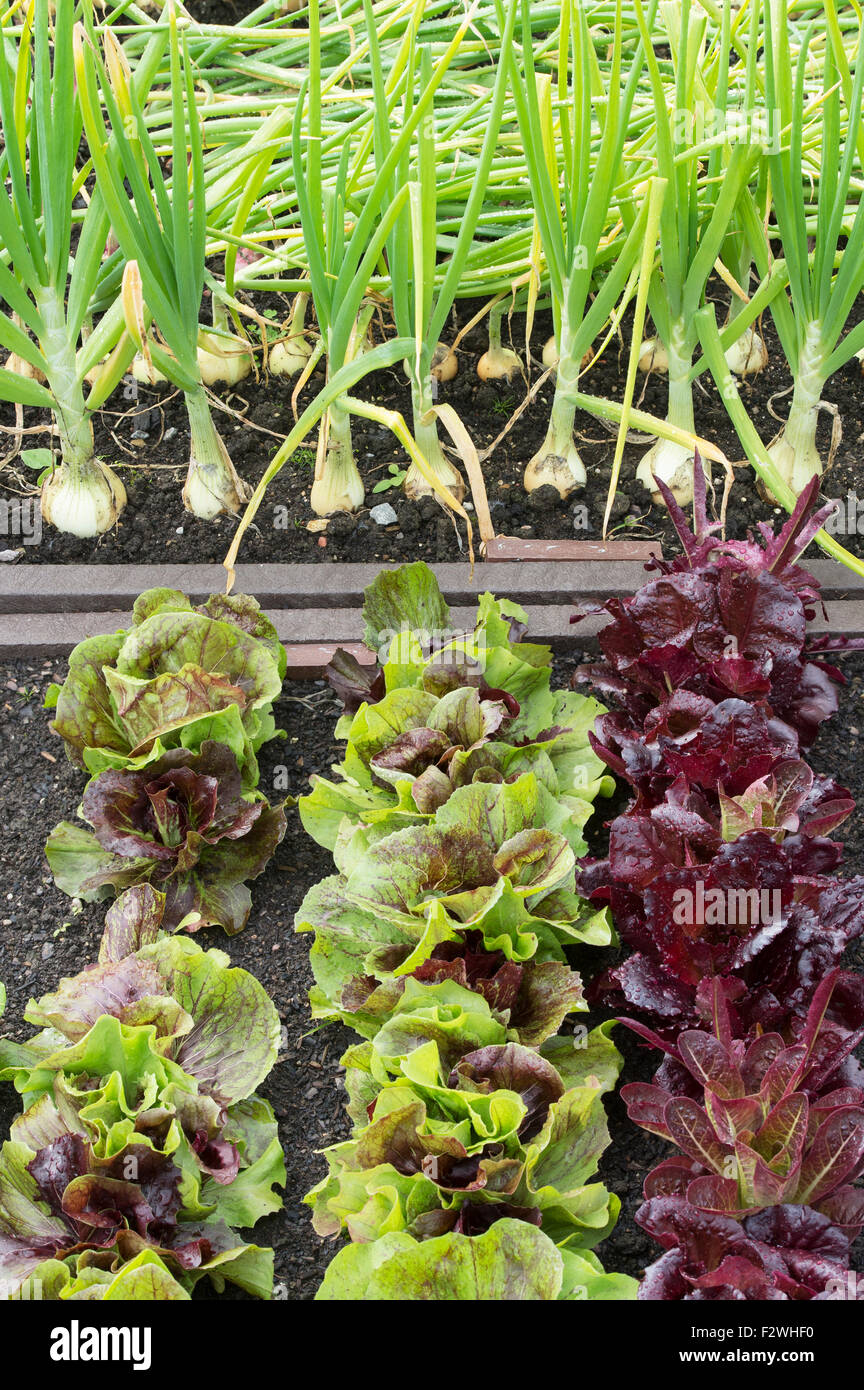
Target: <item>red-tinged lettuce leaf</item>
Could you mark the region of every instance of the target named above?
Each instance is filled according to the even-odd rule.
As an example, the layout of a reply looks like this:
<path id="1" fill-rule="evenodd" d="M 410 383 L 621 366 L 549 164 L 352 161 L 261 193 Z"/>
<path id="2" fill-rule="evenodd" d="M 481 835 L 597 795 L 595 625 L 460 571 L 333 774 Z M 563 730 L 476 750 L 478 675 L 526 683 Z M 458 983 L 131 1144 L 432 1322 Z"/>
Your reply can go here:
<path id="1" fill-rule="evenodd" d="M 726 565 L 720 568 L 716 592 L 718 612 L 723 632 L 735 638 L 734 651 L 746 660 L 761 661 L 770 652 L 773 664 L 795 659 L 803 648 L 806 625 L 804 604 L 797 595 L 791 594 L 784 581 L 773 573 L 734 569 Z"/>
<path id="2" fill-rule="evenodd" d="M 642 1128 L 672 1142 L 673 1137 L 665 1118 L 666 1107 L 670 1099 L 669 1093 L 657 1086 L 639 1082 L 627 1084 L 621 1088 L 621 1097 L 627 1107 L 628 1117 Z"/>
<path id="3" fill-rule="evenodd" d="M 850 1241 L 848 1235 L 826 1215 L 806 1206 L 785 1204 L 768 1208 L 747 1218 L 746 1229 L 749 1237 L 776 1248 L 802 1251 L 839 1263 L 845 1263 L 849 1256 Z"/>
<path id="4" fill-rule="evenodd" d="M 692 1205 L 708 1212 L 737 1218 L 746 1215 L 748 1211 L 757 1208 L 761 1203 L 753 1203 L 749 1206 L 741 1204 L 737 1180 L 711 1174 L 694 1178 L 687 1188 L 687 1199 Z"/>
<path id="5" fill-rule="evenodd" d="M 539 1047 L 546 1039 L 556 1035 L 568 1014 L 587 1010 L 580 976 L 562 963 L 554 961 L 535 962 L 530 961 L 525 964 L 517 997 L 510 1010 L 509 1027 L 516 1032 L 520 1041 L 530 1047 Z M 494 1009 L 499 1007 L 494 993 L 482 990 Z"/>
<path id="6" fill-rule="evenodd" d="M 142 750 L 178 746 L 197 722 L 204 725 L 225 720 L 232 710 L 243 718 L 236 752 L 253 771 L 255 749 L 274 732 L 270 705 L 280 692 L 286 657 L 272 625 L 260 611 L 256 601 L 246 596 L 216 596 L 196 611 L 183 594 L 160 588 L 139 596 L 131 631 L 86 640 L 72 652 L 68 680 L 49 696 L 57 711 L 53 727 L 64 739 L 69 757 L 96 772 L 108 766 L 123 767 Z"/>
<path id="7" fill-rule="evenodd" d="M 481 690 L 468 687 L 450 691 L 440 699 L 428 716 L 428 727 L 446 736 L 450 747 L 470 748 L 495 734 L 511 716 L 505 702 L 482 697 Z"/>
<path id="8" fill-rule="evenodd" d="M 673 1141 L 685 1155 L 711 1172 L 720 1173 L 724 1171 L 729 1153 L 729 1148 L 718 1140 L 705 1110 L 687 1097 L 673 1097 L 667 1103 L 664 1113 L 665 1124 Z"/>
<path id="9" fill-rule="evenodd" d="M 546 1234 L 524 1221 L 505 1219 L 495 1222 L 486 1233 L 474 1237 L 455 1232 L 418 1242 L 405 1232 L 393 1232 L 372 1243 L 346 1246 L 331 1262 L 315 1299 L 322 1301 L 556 1301 L 562 1290 L 564 1262 L 561 1254 Z"/>
<path id="10" fill-rule="evenodd" d="M 839 1187 L 858 1176 L 864 1164 L 864 1110 L 858 1108 L 842 1107 L 825 1118 L 811 1141 L 801 1164 L 795 1199 L 803 1204 L 812 1205 L 828 1197 Z"/>
<path id="11" fill-rule="evenodd" d="M 42 1263 L 75 1242 L 75 1233 L 65 1218 L 50 1209 L 43 1199 L 38 1184 L 28 1168 L 35 1155 L 24 1144 L 7 1141 L 0 1152 L 0 1276 L 7 1290 L 13 1291 Z"/>
<path id="12" fill-rule="evenodd" d="M 171 1055 L 184 1071 L 195 1078 L 200 1088 L 227 1106 L 250 1096 L 271 1069 L 276 1059 L 280 1034 L 278 1013 L 262 985 L 248 971 L 232 967 L 223 951 L 202 951 L 194 940 L 177 935 L 143 948 L 136 958 L 159 973 L 165 988 L 191 1018 L 192 1027 L 176 1038 Z"/>
<path id="13" fill-rule="evenodd" d="M 549 891 L 567 879 L 575 864 L 575 857 L 571 847 L 564 837 L 542 828 L 523 829 L 506 840 L 493 858 L 493 866 L 497 874 L 510 880 L 517 890 L 540 894 Z"/>
<path id="14" fill-rule="evenodd" d="M 354 655 L 340 648 L 336 650 L 323 672 L 333 693 L 341 701 L 345 714 L 354 715 L 363 703 L 375 704 L 383 698 L 386 689 L 383 669 L 369 663 L 361 664 Z"/>
<path id="15" fill-rule="evenodd" d="M 244 688 L 221 674 L 208 672 L 189 662 L 176 671 L 164 671 L 147 680 L 106 668 L 105 679 L 124 731 L 130 758 L 146 752 L 158 738 L 165 742 L 168 736 L 205 714 L 215 713 L 234 705 L 245 711 L 247 700 Z"/>
<path id="16" fill-rule="evenodd" d="M 428 768 L 438 771 L 434 766 L 448 751 L 452 746 L 450 738 L 441 730 L 428 727 L 417 727 L 400 734 L 387 746 L 370 759 L 370 768 L 383 780 L 389 782 L 402 778 L 420 777 Z M 451 789 L 447 777 L 448 793 Z"/>
<path id="17" fill-rule="evenodd" d="M 703 721 L 697 735 L 685 744 L 663 748 L 664 766 L 672 776 L 684 776 L 690 785 L 711 788 L 722 782 L 725 788 L 733 793 L 743 791 L 750 783 L 768 774 L 778 759 L 794 757 L 798 750 L 798 741 L 792 728 L 766 713 L 764 709 L 739 699 L 729 698 L 716 705 Z"/>
<path id="18" fill-rule="evenodd" d="M 803 745 L 811 743 L 819 724 L 836 710 L 836 686 L 843 678 L 835 669 L 803 659 L 807 607 L 818 597 L 818 585 L 813 577 L 777 556 L 791 555 L 810 538 L 816 517 L 796 522 L 797 536 L 791 539 L 787 529 L 776 539 L 763 527 L 764 547 L 752 541 L 717 541 L 706 522 L 697 539 L 688 530 L 683 514 L 669 493 L 666 500 L 685 545 L 684 557 L 652 564 L 663 576 L 646 584 L 629 600 L 612 599 L 603 606 L 612 618 L 599 635 L 605 662 L 580 669 L 576 676 L 611 694 L 639 720 L 671 690 L 686 690 L 717 703 L 732 695 L 750 701 L 766 700 L 776 716 L 792 726 Z M 794 745 L 787 756 L 797 756 Z"/>
<path id="19" fill-rule="evenodd" d="M 123 644 L 125 633 L 88 638 L 76 646 L 70 656 L 68 676 L 57 697 L 55 718 L 50 727 L 63 738 L 69 758 L 80 767 L 84 767 L 84 750 L 90 746 L 128 752 L 129 743 L 117 714 L 104 674 L 104 669 L 112 667 Z"/>
<path id="20" fill-rule="evenodd" d="M 695 1290 L 723 1290 L 726 1297 L 735 1297 L 747 1300 L 772 1300 L 774 1281 L 761 1266 L 744 1256 L 726 1255 L 716 1270 L 711 1271 L 691 1281 Z"/>
<path id="21" fill-rule="evenodd" d="M 449 776 L 436 766 L 429 766 L 415 779 L 411 788 L 411 796 L 419 812 L 424 815 L 432 815 L 447 802 L 453 790 L 453 784 Z"/>
<path id="22" fill-rule="evenodd" d="M 685 1197 L 689 1187 L 694 1178 L 705 1176 L 702 1166 L 682 1156 L 674 1156 L 660 1162 L 646 1176 L 643 1186 L 643 1194 L 646 1199 Z"/>
<path id="23" fill-rule="evenodd" d="M 217 593 L 209 597 L 205 603 L 196 608 L 196 612 L 221 623 L 226 623 L 239 629 L 268 649 L 281 678 L 284 678 L 287 666 L 287 656 L 273 623 L 262 611 L 257 600 L 250 595 Z"/>
<path id="24" fill-rule="evenodd" d="M 607 977 L 610 988 L 620 989 L 627 1004 L 656 1019 L 664 1026 L 674 1023 L 679 1026 L 696 1022 L 694 990 L 676 979 L 657 962 L 640 953 L 630 957 Z"/>
<path id="25" fill-rule="evenodd" d="M 106 913 L 105 924 L 99 950 L 99 964 L 122 961 L 144 946 L 149 945 L 157 940 L 163 923 L 165 901 L 164 894 L 159 893 L 149 884 L 143 884 L 126 890 L 111 906 Z"/>
<path id="26" fill-rule="evenodd" d="M 443 831 L 430 826 L 417 826 L 395 833 L 374 845 L 347 877 L 346 894 L 352 902 L 376 912 L 391 910 L 408 914 L 427 895 L 453 892 L 492 884 L 496 880 L 492 847 L 477 833 L 468 829 Z"/>
<path id="27" fill-rule="evenodd" d="M 637 1297 L 639 1301 L 679 1301 L 691 1296 L 691 1282 L 684 1277 L 682 1270 L 684 1259 L 681 1251 L 674 1249 L 664 1254 L 646 1269 L 639 1286 Z"/>
<path id="28" fill-rule="evenodd" d="M 807 1207 L 782 1205 L 736 1220 L 700 1210 L 679 1197 L 651 1199 L 638 1210 L 635 1220 L 663 1246 L 666 1253 L 647 1270 L 638 1297 L 652 1302 L 713 1298 L 758 1300 L 797 1300 L 837 1296 L 834 1290 L 847 1285 L 849 1240 L 827 1217 Z"/>
<path id="29" fill-rule="evenodd" d="M 166 896 L 165 925 L 168 930 L 176 928 L 188 917 L 192 917 L 187 929 L 194 931 L 204 926 L 219 925 L 230 935 L 238 933 L 245 926 L 251 907 L 251 894 L 245 882 L 258 877 L 263 872 L 285 835 L 286 821 L 282 806 L 269 806 L 262 802 L 263 808 L 248 833 L 236 841 L 226 836 L 220 843 L 203 847 L 193 868 L 184 873 L 179 869 L 169 878 L 156 879 Z"/>
<path id="30" fill-rule="evenodd" d="M 126 1025 L 153 1024 L 159 1037 L 171 1037 L 192 1028 L 192 1019 L 176 1000 L 165 994 L 163 981 L 158 970 L 151 964 L 132 955 L 118 962 L 107 962 L 90 967 L 73 977 L 62 979 L 57 991 L 29 1004 L 24 1015 L 27 1021 L 37 1026 L 55 1029 L 72 1042 L 80 1041 L 101 1015 L 110 1014 Z"/>
<path id="31" fill-rule="evenodd" d="M 828 1197 L 818 1201 L 818 1213 L 831 1224 L 832 1228 L 841 1233 L 848 1242 L 854 1241 L 864 1227 L 864 1192 L 860 1189 L 849 1186 L 841 1186 Z"/>
<path id="32" fill-rule="evenodd" d="M 136 599 L 133 605 L 132 627 L 139 627 L 150 618 L 161 612 L 169 612 L 190 613 L 194 611 L 190 598 L 178 590 L 163 586 L 159 586 L 144 591 Z"/>
<path id="33" fill-rule="evenodd" d="M 382 570 L 364 592 L 363 615 L 365 645 L 374 651 L 389 647 L 390 639 L 405 629 L 427 634 L 443 634 L 450 626 L 449 609 L 442 596 L 436 578 L 427 565 L 420 561 L 392 570 Z"/>
<path id="34" fill-rule="evenodd" d="M 646 887 L 665 868 L 682 866 L 684 850 L 681 836 L 659 823 L 650 815 L 635 814 L 616 818 L 610 830 L 609 853 L 610 864 L 617 879 L 636 888 Z"/>
<path id="35" fill-rule="evenodd" d="M 192 1148 L 203 1171 L 214 1181 L 223 1186 L 230 1184 L 237 1178 L 240 1168 L 240 1158 L 237 1148 L 228 1141 L 210 1138 L 205 1131 L 197 1131 L 192 1140 Z"/>
<path id="36" fill-rule="evenodd" d="M 717 1037 L 704 1031 L 688 1030 L 679 1035 L 677 1043 L 677 1055 L 701 1086 L 711 1091 L 721 1100 L 733 1100 L 745 1096 L 744 1083 L 740 1073 L 730 1058 L 730 1048 Z"/>
<path id="37" fill-rule="evenodd" d="M 447 1084 L 454 1089 L 473 1091 L 485 1094 L 497 1090 L 513 1091 L 524 1103 L 526 1113 L 519 1130 L 519 1138 L 524 1142 L 533 1137 L 544 1124 L 551 1104 L 564 1094 L 564 1086 L 555 1068 L 533 1049 L 512 1043 L 487 1046 L 465 1055 L 451 1072 Z"/>
<path id="38" fill-rule="evenodd" d="M 457 1217 L 452 1229 L 461 1234 L 474 1237 L 484 1234 L 498 1221 L 505 1219 L 513 1219 L 527 1222 L 538 1227 L 542 1224 L 542 1213 L 535 1208 L 525 1208 L 503 1203 L 481 1203 L 468 1201 L 459 1208 Z"/>
<path id="39" fill-rule="evenodd" d="M 822 723 L 836 713 L 838 708 L 837 687 L 838 682 L 821 663 L 796 661 L 778 665 L 772 682 L 771 701 L 779 717 L 796 728 L 802 746 L 807 747 L 813 742 Z"/>
<path id="40" fill-rule="evenodd" d="M 45 848 L 56 882 L 65 892 L 90 898 L 150 882 L 164 896 L 163 927 L 173 931 L 191 914 L 190 930 L 216 923 L 232 935 L 243 928 L 252 902 L 245 882 L 260 875 L 285 833 L 284 809 L 242 796 L 240 771 L 232 751 L 223 745 L 205 741 L 197 754 L 185 749 L 172 750 L 141 772 L 107 770 L 89 783 L 81 810 L 96 832 L 92 835 L 64 821 L 54 829 Z"/>

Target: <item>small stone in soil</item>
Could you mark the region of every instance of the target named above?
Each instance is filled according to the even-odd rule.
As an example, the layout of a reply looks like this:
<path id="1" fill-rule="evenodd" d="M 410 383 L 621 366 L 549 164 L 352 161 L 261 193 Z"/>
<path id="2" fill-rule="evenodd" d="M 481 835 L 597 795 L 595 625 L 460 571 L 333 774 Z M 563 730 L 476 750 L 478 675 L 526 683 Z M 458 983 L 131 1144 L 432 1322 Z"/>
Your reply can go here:
<path id="1" fill-rule="evenodd" d="M 382 503 L 370 508 L 369 516 L 378 526 L 386 526 L 396 523 L 398 519 L 395 509 L 388 503 Z"/>
<path id="2" fill-rule="evenodd" d="M 632 504 L 628 494 L 619 490 L 613 500 L 610 513 L 611 520 L 617 520 L 623 517 L 629 510 Z M 606 499 L 598 497 L 592 505 L 592 509 L 602 516 L 605 512 Z"/>

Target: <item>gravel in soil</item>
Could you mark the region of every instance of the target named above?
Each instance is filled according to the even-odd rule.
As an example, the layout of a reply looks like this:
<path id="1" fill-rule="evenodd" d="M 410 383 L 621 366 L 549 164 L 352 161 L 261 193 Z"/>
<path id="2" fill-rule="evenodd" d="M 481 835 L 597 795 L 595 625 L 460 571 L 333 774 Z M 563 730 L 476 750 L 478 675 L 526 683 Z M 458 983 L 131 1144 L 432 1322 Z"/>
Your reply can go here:
<path id="1" fill-rule="evenodd" d="M 289 1301 L 312 1299 L 335 1247 L 315 1236 L 302 1196 L 325 1172 L 317 1150 L 347 1137 L 348 1127 L 338 1058 L 353 1036 L 343 1027 L 311 1032 L 306 993 L 312 978 L 308 966 L 308 938 L 293 933 L 293 917 L 308 887 L 333 869 L 330 857 L 306 836 L 293 809 L 286 837 L 264 874 L 253 884 L 253 909 L 246 930 L 229 942 L 219 931 L 208 932 L 202 944 L 228 949 L 234 963 L 255 973 L 274 998 L 284 1029 L 279 1059 L 262 1090 L 276 1109 L 288 1170 L 284 1209 L 256 1226 L 253 1239 L 275 1248 L 277 1293 Z M 105 905 L 84 905 L 78 912 L 54 886 L 43 855 L 44 838 L 59 819 L 73 818 L 84 784 L 83 774 L 68 763 L 60 741 L 51 733 L 42 703 L 48 682 L 65 677 L 64 663 L 17 661 L 0 667 L 0 823 L 0 976 L 8 990 L 8 1012 L 3 1024 L 9 1035 L 23 1040 L 30 1031 L 21 1018 L 29 997 L 39 997 L 96 957 Z M 322 682 L 290 686 L 276 707 L 277 722 L 287 735 L 261 751 L 261 789 L 272 798 L 302 793 L 312 772 L 325 772 L 340 753 L 332 734 L 339 708 Z M 619 1224 L 598 1252 L 606 1267 L 637 1276 L 660 1252 L 633 1221 L 646 1171 L 668 1152 L 668 1145 L 629 1124 L 622 1101 L 613 1095 L 608 1104 L 612 1142 L 601 1164 L 600 1177 L 623 1201 Z M 823 730 L 810 757 L 815 769 L 835 775 L 859 795 L 864 781 L 864 652 L 842 659 L 849 678 L 836 719 Z M 650 1078 L 658 1059 L 621 1028 L 616 1039 L 626 1058 L 622 1081 Z M 860 813 L 838 832 L 846 844 L 845 873 L 864 872 L 864 816 Z M 605 823 L 627 804 L 624 794 L 601 805 L 590 836 L 592 854 L 605 852 Z M 582 950 L 574 963 L 587 979 L 612 963 L 617 953 Z M 0 1139 L 5 1138 L 19 1101 L 11 1086 L 0 1086 Z M 578 657 L 573 654 L 556 662 L 556 683 L 565 684 Z M 864 970 L 864 947 L 860 941 L 850 951 L 850 964 Z M 199 1296 L 210 1296 L 202 1283 Z"/>
<path id="2" fill-rule="evenodd" d="M 25 547 L 18 563 L 99 562 L 222 562 L 238 522 L 229 515 L 204 523 L 183 510 L 181 490 L 188 460 L 189 434 L 183 398 L 169 388 L 137 386 L 128 378 L 96 419 L 96 452 L 120 472 L 130 499 L 116 529 L 96 540 L 79 540 L 45 527 L 40 544 Z M 317 431 L 313 431 L 273 481 L 239 552 L 245 562 L 453 561 L 467 554 L 464 522 L 456 523 L 432 497 L 409 502 L 398 487 L 374 494 L 373 487 L 390 477 L 388 467 L 408 462 L 393 435 L 384 427 L 357 417 L 352 425 L 355 456 L 366 487 L 366 505 L 357 513 L 332 516 L 325 532 L 307 530 Z M 595 539 L 600 537 L 616 437 L 588 415 L 578 414 L 575 430 L 587 472 L 587 486 L 564 501 L 548 486 L 526 496 L 522 486 L 523 469 L 544 438 L 553 392 L 550 379 L 482 465 L 495 532 L 523 537 Z M 213 412 L 240 475 L 254 486 L 294 422 L 291 403 L 293 380 L 250 377 L 220 397 L 226 410 Z M 454 406 L 479 450 L 487 449 L 509 424 L 525 396 L 525 383 L 480 382 L 475 362 L 487 346 L 485 325 L 479 324 L 459 344 L 460 369 L 454 380 L 440 387 L 440 398 Z M 864 384 L 855 360 L 831 379 L 824 394 L 838 409 L 843 435 L 825 484 L 825 494 L 844 500 L 846 518 L 864 533 Z M 662 539 L 668 549 L 677 548 L 664 510 L 654 505 L 634 474 L 648 445 L 634 442 L 625 448 L 609 533 L 617 538 Z M 771 440 L 788 408 L 790 379 L 772 324 L 767 318 L 762 326 L 771 357 L 766 371 L 740 385 L 744 402 L 764 442 Z M 782 521 L 783 511 L 760 500 L 751 468 L 738 468 L 726 515 L 726 535 L 742 538 L 758 521 Z M 695 387 L 697 431 L 738 463 L 743 453 L 712 379 L 705 377 Z M 404 372 L 395 369 L 368 377 L 355 393 L 411 418 L 410 395 Z M 582 379 L 586 392 L 620 400 L 627 356 L 623 345 L 613 343 L 605 356 Z M 662 418 L 666 408 L 666 379 L 655 374 L 639 382 L 641 408 Z M 17 463 L 0 470 L 0 497 L 13 498 L 33 485 L 33 474 Z M 451 342 L 479 305 L 464 301 L 443 335 Z M 283 295 L 256 296 L 255 307 L 285 317 L 290 303 Z M 822 411 L 817 439 L 823 459 L 828 458 L 832 416 Z M 535 361 L 552 324 L 540 314 L 531 343 Z M 396 521 L 379 526 L 369 509 L 383 501 L 393 505 Z M 524 353 L 524 319 L 516 315 L 511 326 L 512 344 Z M 301 409 L 324 383 L 319 370 L 298 398 Z M 857 553 L 864 553 L 862 534 L 837 537 Z M 722 495 L 723 470 L 713 465 L 717 509 Z M 13 407 L 1 406 L 0 425 L 13 425 Z M 854 307 L 849 326 L 864 316 L 864 295 Z M 26 437 L 26 448 L 48 443 L 48 435 Z M 40 413 L 28 410 L 26 424 L 37 422 Z"/>

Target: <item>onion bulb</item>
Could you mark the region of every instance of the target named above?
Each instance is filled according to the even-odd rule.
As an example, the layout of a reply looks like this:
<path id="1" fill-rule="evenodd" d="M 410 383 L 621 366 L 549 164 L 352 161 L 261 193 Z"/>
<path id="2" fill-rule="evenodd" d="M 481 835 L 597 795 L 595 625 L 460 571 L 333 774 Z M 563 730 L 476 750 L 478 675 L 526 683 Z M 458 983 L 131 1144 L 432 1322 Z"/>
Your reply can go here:
<path id="1" fill-rule="evenodd" d="M 584 487 L 586 480 L 586 473 L 583 461 L 571 439 L 562 453 L 552 453 L 545 444 L 530 460 L 526 468 L 523 481 L 524 489 L 529 493 L 545 485 L 552 485 L 557 489 L 562 499 L 578 488 Z"/>
<path id="2" fill-rule="evenodd" d="M 414 437 L 418 448 L 428 468 L 442 486 L 446 488 L 457 501 L 461 502 L 466 493 L 465 484 L 461 474 L 445 455 L 438 434 L 436 417 L 423 407 L 428 404 L 420 400 L 415 402 L 414 417 Z M 417 500 L 424 496 L 436 495 L 433 488 L 416 463 L 412 461 L 408 469 L 403 485 L 404 494 L 411 500 Z"/>
<path id="3" fill-rule="evenodd" d="M 642 459 L 637 468 L 636 477 L 652 494 L 652 501 L 662 503 L 662 496 L 656 488 L 655 477 L 660 479 L 669 488 L 680 505 L 685 506 L 693 500 L 693 481 L 694 451 L 690 448 L 660 437 Z"/>
<path id="4" fill-rule="evenodd" d="M 271 375 L 296 376 L 303 370 L 311 354 L 311 349 L 304 338 L 291 336 L 276 343 L 268 356 L 268 369 Z"/>
<path id="5" fill-rule="evenodd" d="M 206 386 L 220 383 L 233 385 L 247 377 L 252 370 L 253 360 L 249 344 L 245 339 L 233 334 L 216 334 L 203 330 L 199 333 L 197 357 L 202 379 Z"/>
<path id="6" fill-rule="evenodd" d="M 337 512 L 354 512 L 364 503 L 365 491 L 354 457 L 349 414 L 335 405 L 330 407 L 327 419 L 327 449 L 320 467 L 316 465 L 316 473 L 310 495 L 310 505 L 317 516 L 325 517 Z"/>
<path id="7" fill-rule="evenodd" d="M 559 353 L 555 337 L 552 335 L 545 342 L 542 353 L 542 363 L 545 368 L 557 367 L 559 359 Z"/>
<path id="8" fill-rule="evenodd" d="M 477 373 L 481 380 L 505 380 L 509 381 L 515 376 L 521 373 L 522 363 L 516 352 L 509 348 L 502 346 L 495 348 L 490 347 L 480 358 L 477 363 Z"/>
<path id="9" fill-rule="evenodd" d="M 210 387 L 219 383 L 233 385 L 247 377 L 252 369 L 252 355 L 248 342 L 239 336 L 231 334 L 216 334 L 201 328 L 198 337 L 197 360 L 202 382 Z M 150 386 L 166 382 L 166 378 L 153 362 L 146 359 L 143 354 L 136 354 L 131 366 L 131 373 L 138 382 Z"/>
<path id="10" fill-rule="evenodd" d="M 60 531 L 82 538 L 91 538 L 106 532 L 116 523 L 127 501 L 127 494 L 123 483 L 114 471 L 100 460 L 92 458 L 86 462 L 63 463 L 46 478 L 42 486 L 40 504 L 43 518 Z"/>
<path id="11" fill-rule="evenodd" d="M 301 293 L 296 296 L 289 320 L 285 328 L 286 336 L 276 343 L 268 356 L 268 370 L 273 375 L 293 376 L 299 374 L 305 367 L 313 351 L 304 334 L 304 323 L 309 294 Z"/>
<path id="12" fill-rule="evenodd" d="M 757 374 L 763 370 L 768 361 L 768 351 L 762 338 L 751 326 L 725 351 L 725 359 L 728 366 L 734 374 L 744 377 Z"/>
<path id="13" fill-rule="evenodd" d="M 664 373 L 668 371 L 668 354 L 665 346 L 659 338 L 651 338 L 643 341 L 641 345 L 638 366 L 643 373 L 655 372 Z"/>
<path id="14" fill-rule="evenodd" d="M 502 346 L 501 337 L 501 324 L 507 301 L 503 299 L 490 310 L 488 332 L 488 349 L 479 359 L 476 370 L 481 380 L 510 380 L 516 375 L 521 374 L 522 364 L 518 355 L 510 348 Z"/>
<path id="15" fill-rule="evenodd" d="M 432 355 L 431 368 L 431 376 L 440 383 L 447 382 L 454 378 L 458 370 L 458 361 L 456 353 L 444 343 L 439 342 Z"/>
<path id="16" fill-rule="evenodd" d="M 182 494 L 185 509 L 203 520 L 211 520 L 224 511 L 235 515 L 250 497 L 251 491 L 238 475 L 225 445 L 212 419 L 208 401 L 203 389 L 185 395 L 191 438 L 188 471 Z"/>

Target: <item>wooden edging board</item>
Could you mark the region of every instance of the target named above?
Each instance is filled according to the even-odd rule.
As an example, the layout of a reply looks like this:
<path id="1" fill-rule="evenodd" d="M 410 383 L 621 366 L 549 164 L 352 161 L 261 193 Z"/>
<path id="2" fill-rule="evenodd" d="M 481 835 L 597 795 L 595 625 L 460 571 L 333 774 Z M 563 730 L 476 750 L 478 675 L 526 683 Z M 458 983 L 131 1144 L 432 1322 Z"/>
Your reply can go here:
<path id="1" fill-rule="evenodd" d="M 476 597 L 486 589 L 520 603 L 528 613 L 531 639 L 547 642 L 560 651 L 591 646 L 605 618 L 595 614 L 574 625 L 569 622 L 576 608 L 599 604 L 609 597 L 629 595 L 646 580 L 645 564 L 657 549 L 652 543 L 550 542 L 502 538 L 491 543 L 487 562 L 475 565 L 445 563 L 432 566 L 450 606 L 454 627 L 471 627 Z M 0 568 L 0 657 L 65 656 L 82 638 L 128 626 L 133 602 L 141 591 L 157 585 L 181 589 L 197 602 L 225 589 L 225 570 L 219 565 L 62 565 L 24 564 Z M 337 645 L 350 648 L 363 660 L 373 659 L 360 644 L 362 591 L 386 565 L 333 563 L 237 565 L 235 591 L 252 593 L 272 619 L 288 650 L 290 674 L 299 679 L 318 676 Z M 811 627 L 816 634 L 864 636 L 864 580 L 831 561 L 814 559 L 807 566 L 823 586 L 828 618 L 819 610 Z"/>

